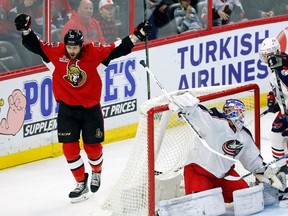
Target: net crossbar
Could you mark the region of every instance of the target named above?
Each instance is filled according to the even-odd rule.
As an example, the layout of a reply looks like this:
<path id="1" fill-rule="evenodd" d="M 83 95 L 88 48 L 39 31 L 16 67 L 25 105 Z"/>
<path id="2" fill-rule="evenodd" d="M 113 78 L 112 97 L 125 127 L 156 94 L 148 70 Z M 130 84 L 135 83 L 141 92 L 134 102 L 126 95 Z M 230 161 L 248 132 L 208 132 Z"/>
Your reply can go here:
<path id="1" fill-rule="evenodd" d="M 197 138 L 189 126 L 183 121 L 179 121 L 178 116 L 170 111 L 168 107 L 169 102 L 166 96 L 162 95 L 149 100 L 142 104 L 140 108 L 140 118 L 136 135 L 130 155 L 125 168 L 114 186 L 101 206 L 101 216 L 111 215 L 124 216 L 150 216 L 155 215 L 155 209 L 158 201 L 166 197 L 155 190 L 155 184 L 160 181 L 161 182 L 181 176 L 183 167 L 188 153 L 193 146 L 193 140 Z M 202 104 L 209 108 L 214 107 L 222 108 L 226 99 L 233 98 L 242 100 L 246 106 L 247 112 L 245 120 L 246 126 L 252 133 L 256 144 L 260 149 L 260 105 L 259 88 L 257 84 L 249 84 L 245 85 L 235 85 L 211 87 L 207 87 L 195 89 L 181 90 L 170 93 L 171 96 L 178 94 L 182 91 L 190 91 L 194 96 L 198 97 Z M 248 172 L 237 162 L 236 169 L 239 174 L 243 175 Z M 181 196 L 181 186 L 183 188 L 183 183 L 181 183 L 180 188 L 175 196 Z M 244 180 L 250 183 L 256 180 L 252 177 Z"/>

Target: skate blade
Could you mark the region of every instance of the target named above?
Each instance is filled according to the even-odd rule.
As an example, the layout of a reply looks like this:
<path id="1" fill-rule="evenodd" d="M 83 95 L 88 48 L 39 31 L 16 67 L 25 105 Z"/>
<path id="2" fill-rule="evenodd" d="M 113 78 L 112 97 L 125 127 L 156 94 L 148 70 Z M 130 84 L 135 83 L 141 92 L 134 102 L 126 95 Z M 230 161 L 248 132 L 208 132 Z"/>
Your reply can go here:
<path id="1" fill-rule="evenodd" d="M 84 194 L 79 197 L 74 198 L 70 198 L 72 204 L 73 202 L 73 204 L 77 203 L 87 200 L 89 198 L 88 195 L 89 194 Z"/>

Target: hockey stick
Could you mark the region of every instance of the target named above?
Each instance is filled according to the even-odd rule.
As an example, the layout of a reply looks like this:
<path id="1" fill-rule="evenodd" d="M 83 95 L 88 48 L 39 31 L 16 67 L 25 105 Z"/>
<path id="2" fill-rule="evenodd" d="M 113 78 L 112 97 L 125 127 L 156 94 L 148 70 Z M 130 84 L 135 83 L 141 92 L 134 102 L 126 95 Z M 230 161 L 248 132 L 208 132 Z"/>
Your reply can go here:
<path id="1" fill-rule="evenodd" d="M 268 109 L 264 111 L 260 114 L 260 118 L 264 116 L 268 113 L 269 113 L 269 110 Z M 161 175 L 164 173 L 160 171 L 154 171 L 154 173 L 156 176 Z M 180 167 L 174 170 L 175 173 L 181 170 L 183 167 Z M 246 123 L 246 127 L 250 125 L 254 120 L 251 120 L 247 125 Z M 227 176 L 228 178 L 230 177 L 228 176 Z"/>
<path id="2" fill-rule="evenodd" d="M 269 113 L 269 110 L 268 109 L 264 111 L 260 114 L 260 118 L 264 116 L 268 113 Z M 245 124 L 245 127 L 247 127 L 251 125 L 253 121 L 254 122 L 256 120 L 252 119 L 248 124 Z"/>
<path id="3" fill-rule="evenodd" d="M 260 118 L 264 116 L 268 113 L 269 113 L 269 110 L 268 109 L 264 111 L 260 114 Z"/>
<path id="4" fill-rule="evenodd" d="M 288 158 L 288 153 L 286 154 L 285 155 L 270 162 L 265 165 L 258 168 L 257 169 L 242 176 L 227 176 L 223 177 L 227 180 L 233 181 L 237 181 L 245 178 L 262 170 L 262 169 L 267 167 L 283 159 L 284 159 Z"/>
<path id="5" fill-rule="evenodd" d="M 274 71 L 278 87 L 280 99 L 281 99 L 282 107 L 283 105 L 284 112 L 286 115 L 286 119 L 288 122 L 288 114 L 287 112 L 285 100 L 283 92 L 281 85 L 281 82 L 279 77 L 278 72 L 282 72 L 280 70 L 274 69 L 276 71 Z"/>
<path id="6" fill-rule="evenodd" d="M 226 158 L 224 159 L 230 160 L 235 162 L 238 160 L 229 157 L 220 153 L 216 151 L 207 144 L 207 143 L 195 128 L 188 120 L 184 114 L 180 113 L 179 114 L 189 126 L 195 134 L 199 139 L 204 146 L 210 151 L 216 154 L 221 157 Z M 181 105 L 177 104 L 177 102 L 173 100 L 173 96 L 172 98 L 162 85 L 151 70 L 146 65 L 144 60 L 141 60 L 140 63 L 146 70 L 151 76 L 156 83 L 164 93 L 170 102 L 174 102 L 177 106 L 182 107 Z"/>
<path id="7" fill-rule="evenodd" d="M 148 68 L 149 66 L 149 56 L 148 37 L 146 34 L 145 39 L 145 49 L 146 61 Z M 148 72 L 147 75 L 147 93 L 148 101 L 151 97 L 150 84 L 150 77 Z M 145 24 L 148 19 L 147 16 L 147 7 L 146 0 L 143 0 L 144 10 L 144 22 Z"/>

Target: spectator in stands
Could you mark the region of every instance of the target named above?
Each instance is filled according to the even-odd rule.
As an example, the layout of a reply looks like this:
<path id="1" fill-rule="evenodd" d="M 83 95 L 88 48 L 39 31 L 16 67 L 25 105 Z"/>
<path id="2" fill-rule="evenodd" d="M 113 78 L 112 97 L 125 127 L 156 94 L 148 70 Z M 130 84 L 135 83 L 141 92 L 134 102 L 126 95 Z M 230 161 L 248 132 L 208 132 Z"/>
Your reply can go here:
<path id="1" fill-rule="evenodd" d="M 176 2 L 178 2 L 178 0 L 163 0 L 158 3 L 154 0 L 153 0 L 148 3 L 150 3 L 150 7 L 153 11 L 151 15 L 148 19 L 148 20 L 152 25 L 152 33 L 150 37 L 149 38 L 150 40 L 158 38 L 158 29 L 161 28 L 167 24 L 171 21 L 169 10 L 169 6 L 175 3 Z"/>
<path id="2" fill-rule="evenodd" d="M 217 26 L 224 25 L 230 23 L 242 21 L 244 17 L 244 10 L 240 0 L 214 0 L 212 1 L 213 5 L 212 6 L 213 26 Z"/>
<path id="3" fill-rule="evenodd" d="M 275 15 L 281 15 L 288 14 L 288 0 L 278 0 L 277 3 L 277 5 L 275 9 Z"/>
<path id="4" fill-rule="evenodd" d="M 96 18 L 99 22 L 105 41 L 109 44 L 116 41 L 120 39 L 118 36 L 118 30 L 116 24 L 114 20 L 114 16 L 115 6 L 112 0 L 100 0 L 99 5 L 99 13 L 96 14 Z"/>
<path id="5" fill-rule="evenodd" d="M 102 43 L 106 43 L 101 30 L 99 23 L 96 19 L 92 17 L 93 13 L 93 3 L 89 0 L 80 0 L 77 8 L 77 12 L 73 10 L 72 13 L 71 18 L 64 26 L 62 30 L 61 37 L 64 39 L 65 34 L 67 33 L 69 29 L 80 29 L 83 34 L 85 43 L 88 43 L 94 41 L 98 41 Z"/>
<path id="6" fill-rule="evenodd" d="M 0 0 L 0 39 L 3 40 L 9 40 L 12 38 L 18 38 L 20 37 L 18 33 L 13 29 L 16 29 L 12 26 L 14 26 L 13 21 L 15 17 L 14 18 L 14 13 L 10 13 L 10 9 L 11 11 L 14 5 L 12 5 L 10 0 Z"/>
<path id="7" fill-rule="evenodd" d="M 273 17 L 275 14 L 275 7 L 276 9 L 279 2 L 280 4 L 280 1 L 275 4 L 274 1 L 268 0 L 252 0 L 254 1 L 248 0 L 241 0 L 241 2 L 245 11 L 245 17 L 248 19 L 253 19 L 264 18 Z"/>
<path id="8" fill-rule="evenodd" d="M 32 15 L 33 17 L 32 23 L 34 27 L 34 30 L 40 37 L 43 36 L 44 32 L 44 25 L 45 19 L 43 15 L 43 1 L 45 0 L 19 0 L 15 7 L 10 11 L 14 13 L 14 17 L 13 20 L 15 18 L 17 14 L 22 13 L 27 13 Z"/>
<path id="9" fill-rule="evenodd" d="M 20 69 L 24 67 L 31 66 L 39 63 L 38 59 L 39 60 L 38 56 L 34 57 L 25 49 L 19 39 L 21 39 L 21 34 L 15 30 L 14 20 L 18 11 L 31 10 L 31 13 L 42 7 L 42 1 L 32 2 L 20 0 L 0 0 L 0 17 L 0 43 L 1 41 L 0 48 L 0 71 L 2 72 Z M 41 36 L 43 31 L 42 26 L 37 26 L 33 18 L 33 22 L 36 28 L 38 36 Z M 31 5 L 29 8 L 29 3 Z"/>
<path id="10" fill-rule="evenodd" d="M 178 8 L 175 9 L 174 13 L 174 17 L 177 27 L 178 33 L 182 33 L 188 31 L 193 31 L 198 30 L 203 28 L 202 25 L 202 24 L 198 15 L 196 12 L 195 8 L 193 8 L 190 4 L 190 0 L 180 0 L 180 4 Z"/>
<path id="11" fill-rule="evenodd" d="M 69 21 L 72 14 L 72 9 L 70 5 L 68 0 L 58 0 L 52 2 L 52 24 L 55 25 L 56 28 L 63 28 L 64 24 L 68 21 Z"/>
<path id="12" fill-rule="evenodd" d="M 275 9 L 275 15 L 281 15 L 288 14 L 288 0 L 278 0 L 277 3 L 277 5 Z"/>

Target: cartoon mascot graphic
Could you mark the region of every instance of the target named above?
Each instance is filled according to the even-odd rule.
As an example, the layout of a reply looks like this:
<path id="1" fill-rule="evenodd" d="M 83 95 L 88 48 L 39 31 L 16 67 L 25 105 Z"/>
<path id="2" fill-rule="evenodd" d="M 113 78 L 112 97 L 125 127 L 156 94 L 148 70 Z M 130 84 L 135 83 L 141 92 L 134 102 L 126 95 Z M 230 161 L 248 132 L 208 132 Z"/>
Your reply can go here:
<path id="1" fill-rule="evenodd" d="M 0 134 L 7 135 L 16 135 L 19 131 L 22 128 L 25 116 L 26 104 L 26 98 L 23 94 L 19 89 L 15 89 L 12 93 L 8 98 L 8 103 L 9 107 L 6 118 L 3 118 L 0 123 Z M 0 98 L 0 109 L 4 104 L 4 100 Z"/>

